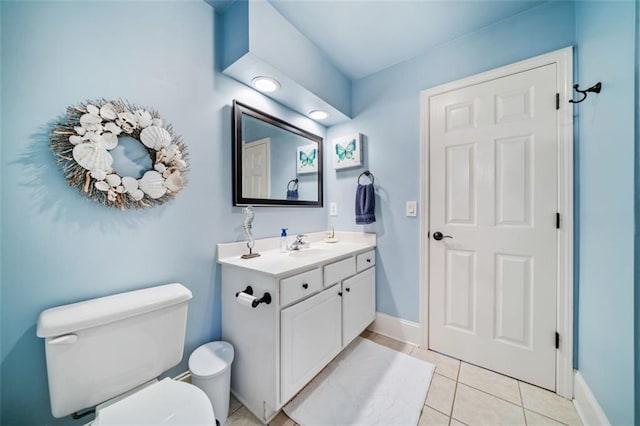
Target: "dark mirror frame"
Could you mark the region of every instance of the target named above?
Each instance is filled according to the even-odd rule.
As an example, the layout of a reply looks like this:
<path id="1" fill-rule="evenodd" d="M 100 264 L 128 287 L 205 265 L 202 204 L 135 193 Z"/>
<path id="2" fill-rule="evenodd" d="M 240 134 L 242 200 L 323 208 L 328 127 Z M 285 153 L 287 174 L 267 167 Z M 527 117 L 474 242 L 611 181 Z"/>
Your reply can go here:
<path id="1" fill-rule="evenodd" d="M 233 157 L 232 161 L 233 201 L 233 206 L 292 206 L 323 207 L 323 138 L 285 122 L 285 121 L 234 100 L 233 102 L 232 125 L 233 136 L 232 139 L 232 153 Z M 295 134 L 318 144 L 318 188 L 317 201 L 293 200 L 280 199 L 246 198 L 242 197 L 242 116 L 246 115 Z"/>

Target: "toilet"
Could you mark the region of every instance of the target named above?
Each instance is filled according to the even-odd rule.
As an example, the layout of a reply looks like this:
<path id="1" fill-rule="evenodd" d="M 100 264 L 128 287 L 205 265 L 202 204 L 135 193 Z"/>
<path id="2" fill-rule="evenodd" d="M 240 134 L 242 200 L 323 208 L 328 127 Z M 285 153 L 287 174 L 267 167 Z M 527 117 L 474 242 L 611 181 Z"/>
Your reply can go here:
<path id="1" fill-rule="evenodd" d="M 192 298 L 191 292 L 180 284 L 174 283 L 85 301 L 48 309 L 40 314 L 37 326 L 37 336 L 45 339 L 47 371 L 52 414 L 58 418 L 96 407 L 94 426 L 131 424 L 202 425 L 216 425 L 214 411 L 207 395 L 196 386 L 167 378 L 156 380 L 159 376 L 182 360 L 185 337 L 188 301 Z"/>

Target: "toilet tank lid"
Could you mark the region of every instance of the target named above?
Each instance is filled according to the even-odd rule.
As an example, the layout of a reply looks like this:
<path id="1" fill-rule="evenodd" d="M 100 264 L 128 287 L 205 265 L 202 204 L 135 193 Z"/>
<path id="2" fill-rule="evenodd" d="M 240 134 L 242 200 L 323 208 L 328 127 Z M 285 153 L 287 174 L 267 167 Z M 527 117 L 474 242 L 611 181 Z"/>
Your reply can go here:
<path id="1" fill-rule="evenodd" d="M 154 287 L 112 295 L 47 309 L 39 315 L 37 327 L 37 336 L 43 338 L 57 336 L 113 322 L 188 301 L 193 297 L 189 289 L 178 283 L 173 283 Z"/>

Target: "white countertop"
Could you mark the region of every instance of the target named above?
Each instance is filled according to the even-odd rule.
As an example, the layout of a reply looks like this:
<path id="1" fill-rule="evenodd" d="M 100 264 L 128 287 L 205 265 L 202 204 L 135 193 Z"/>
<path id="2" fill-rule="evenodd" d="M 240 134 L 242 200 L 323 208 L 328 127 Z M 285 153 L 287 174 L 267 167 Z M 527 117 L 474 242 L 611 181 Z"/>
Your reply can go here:
<path id="1" fill-rule="evenodd" d="M 331 243 L 324 242 L 325 232 L 310 233 L 305 240 L 310 242 L 310 246 L 297 251 L 290 251 L 282 254 L 279 249 L 279 237 L 256 240 L 253 252 L 261 253 L 259 257 L 248 259 L 241 259 L 241 255 L 248 252 L 246 241 L 222 244 L 218 244 L 218 263 L 247 269 L 263 273 L 278 278 L 300 271 L 310 269 L 317 265 L 326 264 L 336 260 L 369 250 L 376 246 L 376 235 L 367 233 L 341 232 L 335 232 L 337 242 Z"/>

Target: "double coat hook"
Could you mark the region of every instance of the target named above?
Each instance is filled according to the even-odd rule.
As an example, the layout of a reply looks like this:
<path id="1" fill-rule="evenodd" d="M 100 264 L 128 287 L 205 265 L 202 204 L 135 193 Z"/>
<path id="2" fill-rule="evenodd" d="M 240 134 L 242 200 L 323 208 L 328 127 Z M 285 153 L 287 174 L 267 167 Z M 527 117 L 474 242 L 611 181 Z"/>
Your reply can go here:
<path id="1" fill-rule="evenodd" d="M 584 101 L 587 97 L 587 94 L 590 92 L 596 93 L 600 93 L 602 87 L 601 82 L 599 82 L 585 90 L 580 90 L 579 88 L 579 84 L 575 84 L 573 87 L 575 91 L 583 95 L 582 99 L 576 100 L 569 100 L 570 103 L 580 103 Z"/>

